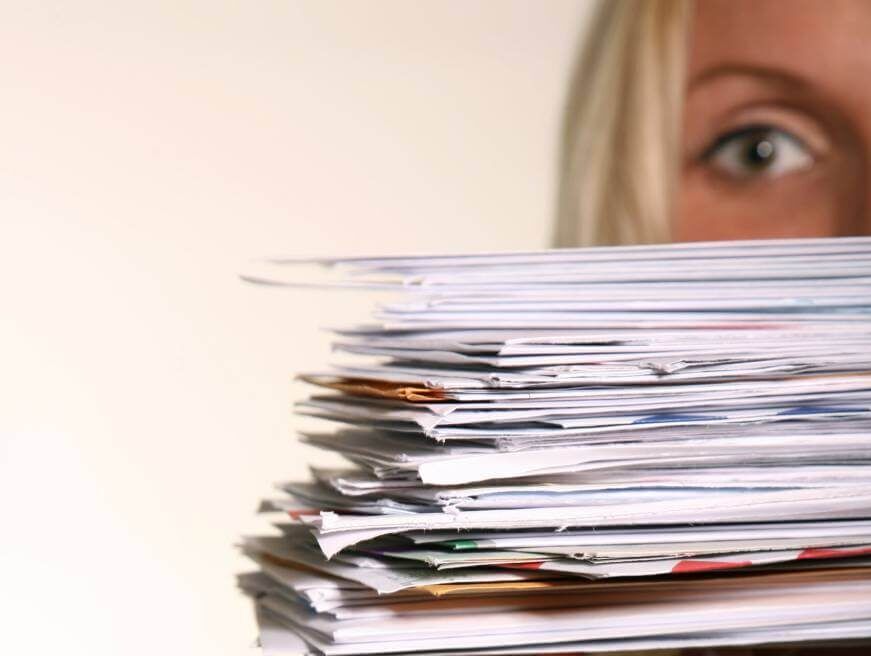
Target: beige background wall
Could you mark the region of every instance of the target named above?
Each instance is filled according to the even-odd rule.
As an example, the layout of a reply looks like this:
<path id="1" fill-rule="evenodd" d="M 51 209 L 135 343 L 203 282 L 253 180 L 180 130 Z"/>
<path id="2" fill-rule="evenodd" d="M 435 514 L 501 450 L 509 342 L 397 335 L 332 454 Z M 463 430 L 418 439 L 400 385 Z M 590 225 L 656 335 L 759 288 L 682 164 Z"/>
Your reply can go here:
<path id="1" fill-rule="evenodd" d="M 293 442 L 289 402 L 302 392 L 290 383 L 292 371 L 315 368 L 328 358 L 326 337 L 316 326 L 340 321 L 366 304 L 354 295 L 266 290 L 243 286 L 234 277 L 247 258 L 267 254 L 344 254 L 532 248 L 545 246 L 550 230 L 559 111 L 570 64 L 588 5 L 584 0 L 368 0 L 221 0 L 0 2 L 0 447 L 1 608 L 0 652 L 7 654 L 243 654 L 255 634 L 249 606 L 234 590 L 233 573 L 244 565 L 231 548 L 239 533 L 261 526 L 252 515 L 258 498 L 269 493 L 272 481 L 303 475 L 309 453 Z"/>

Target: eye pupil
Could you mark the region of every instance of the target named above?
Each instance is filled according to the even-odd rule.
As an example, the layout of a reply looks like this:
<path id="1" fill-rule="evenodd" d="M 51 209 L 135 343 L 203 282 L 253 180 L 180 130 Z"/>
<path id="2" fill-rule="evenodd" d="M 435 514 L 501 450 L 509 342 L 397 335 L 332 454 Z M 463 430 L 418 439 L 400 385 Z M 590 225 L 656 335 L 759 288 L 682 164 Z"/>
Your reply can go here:
<path id="1" fill-rule="evenodd" d="M 745 158 L 748 165 L 754 168 L 763 168 L 767 166 L 774 160 L 775 154 L 775 147 L 771 140 L 766 136 L 759 136 L 751 141 L 748 149 L 745 154 Z"/>

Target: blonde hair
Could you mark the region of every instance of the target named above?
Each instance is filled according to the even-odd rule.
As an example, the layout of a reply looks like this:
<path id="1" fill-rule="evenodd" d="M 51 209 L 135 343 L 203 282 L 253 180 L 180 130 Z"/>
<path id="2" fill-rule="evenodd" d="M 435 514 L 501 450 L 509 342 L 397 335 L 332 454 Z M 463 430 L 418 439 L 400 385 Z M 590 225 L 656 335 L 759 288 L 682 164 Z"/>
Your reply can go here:
<path id="1" fill-rule="evenodd" d="M 564 122 L 556 238 L 557 246 L 668 242 L 673 200 L 679 169 L 679 155 L 690 0 L 602 0 L 590 24 L 581 57 L 572 81 Z"/>

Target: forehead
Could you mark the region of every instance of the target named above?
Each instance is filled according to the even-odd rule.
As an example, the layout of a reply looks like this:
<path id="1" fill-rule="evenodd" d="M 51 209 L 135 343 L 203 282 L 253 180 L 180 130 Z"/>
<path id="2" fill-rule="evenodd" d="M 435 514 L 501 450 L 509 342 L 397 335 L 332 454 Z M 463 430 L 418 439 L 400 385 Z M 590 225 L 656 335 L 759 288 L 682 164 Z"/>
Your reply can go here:
<path id="1" fill-rule="evenodd" d="M 871 77 L 871 0 L 696 0 L 692 28 L 689 67 L 690 82 L 719 68 L 728 66 L 770 69 L 796 78 L 831 96 L 855 100 L 857 95 L 870 95 Z"/>

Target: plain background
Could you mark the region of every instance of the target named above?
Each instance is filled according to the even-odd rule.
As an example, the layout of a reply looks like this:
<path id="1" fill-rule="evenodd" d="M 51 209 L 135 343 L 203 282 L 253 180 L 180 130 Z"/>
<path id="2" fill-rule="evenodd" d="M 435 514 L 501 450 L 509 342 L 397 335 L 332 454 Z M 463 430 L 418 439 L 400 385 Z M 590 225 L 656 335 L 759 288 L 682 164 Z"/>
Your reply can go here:
<path id="1" fill-rule="evenodd" d="M 288 292 L 245 286 L 235 276 L 250 258 L 272 254 L 311 255 L 525 249 L 544 247 L 551 233 L 559 126 L 566 85 L 589 5 L 582 0 L 368 0 L 174 0 L 138 2 L 79 0 L 0 3 L 0 381 L 0 604 L 0 652 L 7 654 L 249 654 L 255 632 L 249 603 L 234 589 L 234 573 L 246 566 L 232 547 L 239 534 L 262 527 L 253 510 L 275 481 L 305 475 L 305 461 L 320 457 L 294 443 L 291 401 L 303 392 L 292 381 L 292 372 L 318 368 L 328 360 L 328 338 L 317 326 L 358 320 L 370 299 L 347 293 Z"/>

